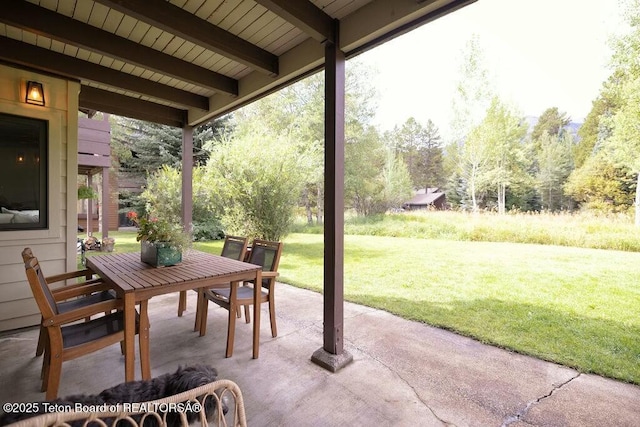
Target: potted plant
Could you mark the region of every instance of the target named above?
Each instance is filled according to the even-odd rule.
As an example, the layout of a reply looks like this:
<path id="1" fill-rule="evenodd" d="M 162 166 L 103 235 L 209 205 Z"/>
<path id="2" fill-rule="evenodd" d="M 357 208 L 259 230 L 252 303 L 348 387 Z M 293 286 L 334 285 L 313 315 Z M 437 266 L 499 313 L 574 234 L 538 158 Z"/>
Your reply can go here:
<path id="1" fill-rule="evenodd" d="M 156 217 L 145 217 L 139 218 L 136 212 L 129 212 L 126 217 L 133 222 L 138 228 L 138 232 L 136 240 L 141 242 L 141 261 L 153 266 L 158 267 L 174 265 L 182 261 L 182 252 L 190 245 L 191 241 L 190 236 L 182 230 L 180 224 L 173 223 L 165 219 Z"/>

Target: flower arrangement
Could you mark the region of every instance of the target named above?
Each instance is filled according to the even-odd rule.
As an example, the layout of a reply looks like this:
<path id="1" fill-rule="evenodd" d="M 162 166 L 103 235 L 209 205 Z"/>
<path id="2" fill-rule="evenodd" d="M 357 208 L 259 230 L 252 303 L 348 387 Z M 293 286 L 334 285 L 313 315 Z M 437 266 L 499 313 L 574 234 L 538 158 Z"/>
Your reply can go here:
<path id="1" fill-rule="evenodd" d="M 180 225 L 172 223 L 164 219 L 156 217 L 139 217 L 135 211 L 129 211 L 126 216 L 129 220 L 138 227 L 137 241 L 146 241 L 150 243 L 163 243 L 180 250 L 184 250 L 192 243 L 189 235 L 185 233 Z"/>

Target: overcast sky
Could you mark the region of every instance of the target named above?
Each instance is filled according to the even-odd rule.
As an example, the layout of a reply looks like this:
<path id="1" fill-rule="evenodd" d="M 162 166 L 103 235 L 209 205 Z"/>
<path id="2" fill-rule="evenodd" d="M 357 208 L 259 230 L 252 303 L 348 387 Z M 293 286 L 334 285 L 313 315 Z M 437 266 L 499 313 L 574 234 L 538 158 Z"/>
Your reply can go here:
<path id="1" fill-rule="evenodd" d="M 459 74 L 461 52 L 473 33 L 478 34 L 492 80 L 503 100 L 512 103 L 522 115 L 539 116 L 546 108 L 554 106 L 565 112 L 575 121 L 582 121 L 591 109 L 591 103 L 598 94 L 602 83 L 609 75 L 608 62 L 610 55 L 608 41 L 611 35 L 620 28 L 620 8 L 617 0 L 480 0 L 475 3 L 402 36 L 360 56 L 361 60 L 375 66 L 379 72 L 377 85 L 380 95 L 377 122 L 382 130 L 390 129 L 412 116 L 424 124 L 429 118 L 437 125 L 443 135 L 447 133 L 451 117 L 451 99 Z"/>

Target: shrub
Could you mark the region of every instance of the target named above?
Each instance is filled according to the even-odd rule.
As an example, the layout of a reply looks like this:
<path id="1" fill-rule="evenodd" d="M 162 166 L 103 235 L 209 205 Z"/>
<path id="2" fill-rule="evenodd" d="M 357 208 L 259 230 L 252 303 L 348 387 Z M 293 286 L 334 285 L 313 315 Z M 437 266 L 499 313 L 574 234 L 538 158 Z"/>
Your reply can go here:
<path id="1" fill-rule="evenodd" d="M 304 161 L 293 145 L 269 136 L 248 135 L 214 145 L 207 167 L 207 177 L 212 199 L 223 201 L 219 206 L 222 212 L 221 221 L 227 233 L 269 240 L 279 240 L 290 232 L 292 225 L 295 211 L 301 192 L 303 180 Z"/>

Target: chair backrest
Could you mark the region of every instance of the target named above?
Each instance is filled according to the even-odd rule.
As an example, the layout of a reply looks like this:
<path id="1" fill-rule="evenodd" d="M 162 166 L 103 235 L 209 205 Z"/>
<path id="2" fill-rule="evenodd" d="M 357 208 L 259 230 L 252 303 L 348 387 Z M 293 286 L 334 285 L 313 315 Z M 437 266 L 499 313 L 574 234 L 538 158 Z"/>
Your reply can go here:
<path id="1" fill-rule="evenodd" d="M 37 259 L 33 256 L 25 261 L 25 271 L 34 297 L 44 319 L 46 319 L 58 314 L 58 310 L 56 302 L 47 284 Z M 23 250 L 23 258 L 26 256 Z"/>
<path id="2" fill-rule="evenodd" d="M 248 242 L 248 238 L 244 237 L 234 236 L 226 236 L 224 244 L 222 249 L 221 256 L 238 260 L 244 260 L 247 249 Z"/>
<path id="3" fill-rule="evenodd" d="M 262 266 L 262 271 L 277 271 L 282 250 L 283 244 L 282 242 L 276 242 L 257 239 L 253 241 L 249 259 L 248 262 L 254 264 Z"/>

